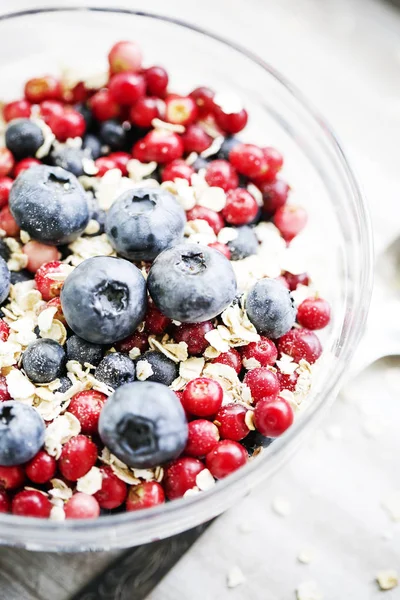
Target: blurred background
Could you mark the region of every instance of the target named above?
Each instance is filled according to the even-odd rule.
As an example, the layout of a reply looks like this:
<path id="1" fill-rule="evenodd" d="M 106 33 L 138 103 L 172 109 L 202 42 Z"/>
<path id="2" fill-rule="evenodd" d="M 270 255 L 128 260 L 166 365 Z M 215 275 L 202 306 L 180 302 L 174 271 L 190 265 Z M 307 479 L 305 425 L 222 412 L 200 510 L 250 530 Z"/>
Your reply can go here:
<path id="1" fill-rule="evenodd" d="M 297 597 L 301 600 L 376 600 L 382 595 L 375 577 L 389 570 L 400 576 L 400 508 L 399 429 L 400 363 L 395 357 L 381 359 L 354 379 L 349 378 L 339 398 L 317 432 L 280 473 L 256 489 L 244 501 L 216 521 L 150 595 L 151 600 L 189 600 L 220 599 L 284 600 Z M 399 163 L 400 115 L 400 8 L 380 0 L 204 0 L 200 3 L 180 0 L 121 0 L 111 5 L 153 11 L 187 20 L 246 46 L 279 70 L 305 94 L 333 126 L 355 170 L 370 204 L 378 257 L 400 234 L 400 184 Z M 65 600 L 109 560 L 108 555 L 65 557 L 39 555 L 31 559 L 23 551 L 0 549 L 0 599 Z M 1 12 L 37 6 L 74 5 L 81 2 L 13 2 L 0 0 Z M 383 596 L 388 600 L 400 599 L 400 587 L 395 587 Z M 85 4 L 103 6 L 111 4 L 99 0 Z M 379 310 L 372 313 L 379 325 Z"/>

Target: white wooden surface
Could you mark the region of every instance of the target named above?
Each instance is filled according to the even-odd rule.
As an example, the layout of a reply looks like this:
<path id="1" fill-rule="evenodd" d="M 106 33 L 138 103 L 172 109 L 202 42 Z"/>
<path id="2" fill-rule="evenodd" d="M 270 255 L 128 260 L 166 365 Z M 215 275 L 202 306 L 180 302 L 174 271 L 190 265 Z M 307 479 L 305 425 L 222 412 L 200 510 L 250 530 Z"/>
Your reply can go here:
<path id="1" fill-rule="evenodd" d="M 327 417 L 321 430 L 274 479 L 263 484 L 239 505 L 218 520 L 151 595 L 151 600 L 212 600 L 217 599 L 288 600 L 294 598 L 295 588 L 301 581 L 316 580 L 326 600 L 372 600 L 382 596 L 373 579 L 381 569 L 397 569 L 400 576 L 400 525 L 392 522 L 381 506 L 382 499 L 400 486 L 398 422 L 399 418 L 400 364 L 393 360 L 379 363 L 346 389 Z M 400 221 L 391 217 L 398 214 L 400 176 L 398 171 L 400 127 L 400 14 L 377 0 L 206 0 L 199 3 L 180 0 L 139 0 L 115 3 L 178 16 L 220 33 L 245 45 L 273 64 L 295 83 L 322 111 L 338 133 L 357 170 L 371 203 L 378 250 L 400 230 Z M 34 557 L 31 561 L 38 578 L 29 592 L 15 589 L 15 581 L 24 577 L 18 569 L 18 557 L 28 562 L 25 554 L 1 550 L 0 555 L 0 599 L 65 600 L 93 567 L 88 558 Z M 234 589 L 226 588 L 226 575 L 233 565 L 239 566 L 246 577 L 246 582 Z M 279 495 L 290 502 L 291 515 L 280 517 L 270 508 Z M 302 565 L 295 557 L 307 548 L 316 555 L 310 564 Z M 400 599 L 400 587 L 383 595 L 389 600 Z M 6 11 L 10 3 L 2 1 L 0 5 Z M 111 4 L 97 0 L 96 5 Z M 101 554 L 99 564 L 107 559 Z"/>

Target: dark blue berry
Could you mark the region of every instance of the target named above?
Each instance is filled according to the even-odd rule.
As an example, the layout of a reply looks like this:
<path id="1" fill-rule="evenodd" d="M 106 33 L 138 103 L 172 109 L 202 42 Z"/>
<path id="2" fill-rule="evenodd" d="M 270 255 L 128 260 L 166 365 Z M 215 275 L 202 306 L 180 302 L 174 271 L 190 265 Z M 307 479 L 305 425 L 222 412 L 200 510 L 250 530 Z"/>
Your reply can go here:
<path id="1" fill-rule="evenodd" d="M 94 257 L 84 261 L 67 277 L 61 292 L 61 301 L 63 313 L 69 326 L 77 335 L 90 342 L 98 344 L 111 344 L 130 335 L 144 318 L 147 303 L 146 284 L 141 271 L 132 264 L 125 260 L 111 257 Z"/>
<path id="2" fill-rule="evenodd" d="M 24 269 L 23 270 L 16 272 L 10 272 L 10 280 L 11 284 L 16 285 L 14 284 L 19 283 L 32 280 L 34 278 L 34 274 Z"/>
<path id="3" fill-rule="evenodd" d="M 150 270 L 147 281 L 150 294 L 155 304 L 163 314 L 178 321 L 194 323 L 209 320 L 221 313 L 230 303 L 235 296 L 237 287 L 234 272 L 229 261 L 221 252 L 205 246 L 194 244 L 181 244 L 165 251 L 157 257 Z"/>
<path id="4" fill-rule="evenodd" d="M 119 121 L 109 120 L 101 124 L 99 133 L 101 141 L 111 149 L 111 150 L 116 151 L 122 150 L 125 148 L 127 141 L 127 131 L 123 124 L 122 125 Z"/>
<path id="5" fill-rule="evenodd" d="M 232 149 L 236 146 L 241 143 L 239 139 L 233 136 L 230 136 L 225 138 L 222 144 L 220 149 L 217 154 L 217 158 L 220 159 L 229 160 L 229 155 Z"/>
<path id="6" fill-rule="evenodd" d="M 240 227 L 236 228 L 237 236 L 233 241 L 228 242 L 228 246 L 231 253 L 231 261 L 240 260 L 249 256 L 256 254 L 258 249 L 258 240 L 254 231 L 251 227 L 245 225 Z"/>
<path id="7" fill-rule="evenodd" d="M 24 171 L 19 176 L 11 188 L 9 200 L 10 209 L 19 226 L 29 234 L 35 240 L 52 245 L 60 245 L 69 243 L 77 238 L 85 229 L 89 220 L 89 211 L 85 191 L 74 175 L 59 167 L 54 167 L 43 165 L 38 165 Z"/>
<path id="8" fill-rule="evenodd" d="M 132 360 L 127 356 L 123 354 L 115 352 L 107 355 L 102 359 L 95 372 L 95 378 L 104 383 L 111 388 L 115 389 L 127 383 L 129 383 L 135 380 L 135 366 Z"/>
<path id="9" fill-rule="evenodd" d="M 257 449 L 262 448 L 266 448 L 273 442 L 273 438 L 269 438 L 261 435 L 258 431 L 251 431 L 242 441 L 241 439 L 241 444 L 245 447 L 248 452 L 251 457 Z"/>
<path id="10" fill-rule="evenodd" d="M 18 119 L 10 122 L 7 127 L 5 137 L 7 147 L 12 153 L 16 160 L 20 160 L 27 157 L 34 157 L 37 151 L 42 145 L 44 142 L 44 136 L 40 127 L 35 123 L 29 119 Z"/>
<path id="11" fill-rule="evenodd" d="M 1 256 L 0 259 L 0 305 L 7 299 L 9 293 L 10 285 L 10 272 L 6 262 Z"/>
<path id="12" fill-rule="evenodd" d="M 79 103 L 75 105 L 74 104 L 74 109 L 82 115 L 85 121 L 87 131 L 92 126 L 93 120 L 93 116 L 91 111 L 87 104 L 83 103 Z"/>
<path id="13" fill-rule="evenodd" d="M 54 166 L 60 167 L 78 177 L 84 174 L 84 160 L 92 158 L 90 152 L 79 148 L 64 146 L 60 146 L 52 151 L 50 157 L 51 161 Z"/>
<path id="14" fill-rule="evenodd" d="M 92 159 L 95 160 L 102 155 L 102 144 L 98 137 L 92 134 L 86 134 L 83 139 L 83 148 L 88 152 L 89 152 Z"/>
<path id="15" fill-rule="evenodd" d="M 207 169 L 208 166 L 210 162 L 209 158 L 208 160 L 200 156 L 198 156 L 192 165 L 192 168 L 197 172 L 201 169 Z"/>
<path id="16" fill-rule="evenodd" d="M 82 366 L 87 363 L 93 366 L 97 366 L 103 358 L 104 352 L 104 346 L 97 344 L 93 344 L 83 339 L 76 335 L 72 335 L 66 342 L 67 361 L 71 360 L 78 361 Z"/>
<path id="17" fill-rule="evenodd" d="M 114 202 L 107 215 L 106 224 L 106 231 L 111 243 L 118 253 L 127 258 L 134 261 L 145 260 L 152 260 L 162 251 L 176 244 L 182 240 L 184 228 L 186 220 L 184 211 L 176 199 L 167 191 L 160 188 L 148 188 L 144 187 L 126 191 Z"/>
<path id="18" fill-rule="evenodd" d="M 115 455 L 126 464 L 135 468 L 151 468 L 177 458 L 183 450 L 186 444 L 188 433 L 187 423 L 183 409 L 174 392 L 160 383 L 147 382 L 134 382 L 120 387 L 109 397 L 102 410 L 99 422 L 99 431 L 102 441 L 111 451 Z"/>
<path id="19" fill-rule="evenodd" d="M 137 359 L 136 364 L 140 361 L 147 361 L 151 366 L 153 374 L 145 380 L 161 383 L 168 386 L 178 377 L 179 373 L 178 365 L 162 353 L 154 350 L 149 350 Z"/>
<path id="20" fill-rule="evenodd" d="M 45 425 L 43 419 L 34 408 L 20 402 L 12 401 L 0 402 L 0 466 L 13 466 L 25 463 L 32 459 L 37 453 L 43 445 L 45 434 Z"/>
<path id="21" fill-rule="evenodd" d="M 247 295 L 246 304 L 246 311 L 249 318 L 259 333 L 273 339 L 279 338 L 291 329 L 296 319 L 296 310 L 293 300 L 289 291 L 281 282 L 274 279 L 265 278 L 256 282 Z"/>
<path id="22" fill-rule="evenodd" d="M 65 352 L 62 346 L 57 342 L 51 339 L 44 338 L 40 338 L 30 344 L 23 353 L 22 358 L 22 366 L 28 378 L 35 383 L 48 383 L 60 377 L 64 372 L 66 360 Z"/>
<path id="23" fill-rule="evenodd" d="M 60 385 L 55 392 L 63 394 L 69 390 L 72 385 L 72 383 L 68 376 L 59 377 Z"/>
<path id="24" fill-rule="evenodd" d="M 9 259 L 11 255 L 11 252 L 8 246 L 4 240 L 0 238 L 0 258 L 4 258 L 3 259 L 6 263 Z"/>

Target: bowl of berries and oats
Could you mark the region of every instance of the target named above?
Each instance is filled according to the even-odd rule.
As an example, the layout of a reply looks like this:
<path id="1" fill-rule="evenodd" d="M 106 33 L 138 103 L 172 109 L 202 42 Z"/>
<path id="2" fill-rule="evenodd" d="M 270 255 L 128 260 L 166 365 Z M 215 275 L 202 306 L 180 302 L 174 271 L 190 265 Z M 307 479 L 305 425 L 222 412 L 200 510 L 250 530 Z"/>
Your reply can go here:
<path id="1" fill-rule="evenodd" d="M 341 149 L 326 124 L 272 68 L 247 51 L 193 26 L 155 15 L 99 9 L 55 9 L 5 16 L 0 23 L 0 39 L 12 59 L 0 68 L 7 92 L 3 98 L 0 170 L 0 542 L 36 549 L 73 550 L 130 546 L 177 533 L 212 518 L 240 499 L 251 487 L 278 468 L 332 400 L 360 335 L 368 306 L 371 283 L 371 235 L 364 203 Z M 22 56 L 19 44 L 21 30 L 26 42 Z"/>

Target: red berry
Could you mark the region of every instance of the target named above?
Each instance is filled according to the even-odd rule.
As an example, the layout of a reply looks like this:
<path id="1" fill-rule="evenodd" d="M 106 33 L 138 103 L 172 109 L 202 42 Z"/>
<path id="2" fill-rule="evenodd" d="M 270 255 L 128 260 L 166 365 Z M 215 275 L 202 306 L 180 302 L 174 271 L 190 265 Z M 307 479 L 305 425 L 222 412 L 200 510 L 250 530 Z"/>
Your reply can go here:
<path id="1" fill-rule="evenodd" d="M 148 304 L 147 311 L 145 317 L 145 329 L 148 334 L 152 334 L 157 335 L 164 333 L 167 328 L 171 323 L 171 319 L 162 314 L 151 300 Z"/>
<path id="2" fill-rule="evenodd" d="M 83 476 L 95 465 L 97 458 L 97 446 L 89 438 L 84 435 L 79 434 L 71 439 L 63 446 L 61 455 L 58 461 L 58 466 L 62 476 L 71 481 L 75 481 Z"/>
<path id="3" fill-rule="evenodd" d="M 187 220 L 189 221 L 198 220 L 196 219 L 204 220 L 208 223 L 215 233 L 218 234 L 220 230 L 224 227 L 224 223 L 223 219 L 221 215 L 215 211 L 209 208 L 197 205 L 191 209 L 187 213 Z"/>
<path id="4" fill-rule="evenodd" d="M 234 146 L 234 147 L 229 154 L 229 161 L 236 169 L 240 173 L 250 178 L 254 178 L 258 177 L 266 172 L 268 168 L 264 156 L 263 151 L 257 146 L 250 144 L 241 143 Z"/>
<path id="5" fill-rule="evenodd" d="M 102 478 L 102 486 L 100 490 L 93 495 L 101 508 L 111 510 L 118 507 L 125 501 L 127 494 L 127 485 L 114 474 L 111 467 L 107 466 L 100 467 Z"/>
<path id="6" fill-rule="evenodd" d="M 270 437 L 277 437 L 284 433 L 293 422 L 293 411 L 287 400 L 281 397 L 278 397 L 274 399 L 261 399 L 256 405 L 254 413 L 254 423 L 256 428 L 263 436 Z"/>
<path id="7" fill-rule="evenodd" d="M 221 406 L 223 398 L 223 390 L 221 386 L 218 382 L 208 378 L 201 377 L 191 380 L 187 385 L 183 394 L 182 403 L 184 407 L 190 414 L 201 417 L 206 417 L 214 415 L 218 411 Z"/>
<path id="8" fill-rule="evenodd" d="M 58 261 L 55 261 L 43 264 L 37 271 L 35 275 L 35 280 L 36 286 L 45 301 L 51 300 L 51 299 L 60 295 L 63 282 L 55 278 L 52 278 L 52 274 L 59 274 L 63 272 L 64 265 Z"/>
<path id="9" fill-rule="evenodd" d="M 77 492 L 65 503 L 64 510 L 66 519 L 86 519 L 97 518 L 100 514 L 100 507 L 98 502 L 95 497 L 81 492 Z"/>
<path id="10" fill-rule="evenodd" d="M 46 100 L 56 100 L 61 99 L 62 93 L 60 80 L 51 75 L 45 75 L 45 76 L 31 79 L 26 82 L 24 90 L 26 99 L 33 104 L 39 104 Z"/>
<path id="11" fill-rule="evenodd" d="M 4 148 L 0 148 L 0 177 L 4 177 L 10 174 L 14 166 L 14 158 L 11 152 L 7 148 L 3 147 Z"/>
<path id="12" fill-rule="evenodd" d="M 294 291 L 299 285 L 309 286 L 310 281 L 309 277 L 307 273 L 303 273 L 298 275 L 292 274 L 288 272 L 285 272 L 283 276 L 285 279 L 287 283 L 290 290 L 290 291 Z"/>
<path id="13" fill-rule="evenodd" d="M 165 164 L 182 157 L 183 151 L 183 144 L 181 139 L 176 133 L 164 130 L 152 130 L 140 141 L 135 144 L 133 148 L 133 157 L 143 162 L 149 162 L 154 161 L 158 163 Z"/>
<path id="14" fill-rule="evenodd" d="M 48 124 L 51 118 L 56 116 L 61 117 L 64 113 L 65 109 L 64 105 L 60 102 L 55 100 L 44 100 L 40 105 L 40 115 L 44 121 Z"/>
<path id="15" fill-rule="evenodd" d="M 221 159 L 217 160 L 211 161 L 206 171 L 205 179 L 209 186 L 213 186 L 222 188 L 226 192 L 233 190 L 239 185 L 239 179 L 235 169 L 229 162 Z"/>
<path id="16" fill-rule="evenodd" d="M 138 43 L 133 41 L 120 41 L 113 45 L 108 55 L 109 66 L 112 73 L 118 73 L 127 71 L 136 72 L 141 69 L 142 59 L 142 52 Z"/>
<path id="17" fill-rule="evenodd" d="M 246 464 L 248 458 L 248 454 L 244 448 L 237 442 L 229 440 L 222 440 L 214 447 L 212 451 L 207 454 L 206 459 L 206 466 L 214 477 L 217 479 L 221 479 L 227 476 Z"/>
<path id="18" fill-rule="evenodd" d="M 229 404 L 222 407 L 217 414 L 214 421 L 218 426 L 219 432 L 222 439 L 227 439 L 235 441 L 239 441 L 246 437 L 250 431 L 245 422 L 245 418 L 247 410 L 243 405 L 232 403 L 234 404 Z"/>
<path id="19" fill-rule="evenodd" d="M 166 495 L 169 500 L 177 499 L 183 496 L 187 490 L 191 489 L 196 486 L 196 478 L 199 473 L 204 470 L 205 466 L 200 460 L 189 457 L 184 457 L 175 461 L 166 469 L 163 481 L 164 490 Z"/>
<path id="20" fill-rule="evenodd" d="M 258 213 L 258 205 L 254 197 L 245 189 L 237 188 L 228 192 L 226 196 L 226 204 L 222 211 L 222 215 L 227 223 L 237 226 L 244 225 L 252 222 Z"/>
<path id="21" fill-rule="evenodd" d="M 168 75 L 165 69 L 161 67 L 157 66 L 152 66 L 145 71 L 144 75 L 145 75 L 147 90 L 148 95 L 153 95 L 162 98 L 165 96 L 168 84 Z"/>
<path id="22" fill-rule="evenodd" d="M 102 177 L 105 173 L 112 169 L 118 168 L 117 167 L 117 165 L 115 161 L 107 156 L 103 157 L 99 157 L 99 158 L 95 160 L 95 166 L 97 167 L 98 171 L 97 175 L 98 177 Z"/>
<path id="23" fill-rule="evenodd" d="M 212 450 L 212 449 L 220 439 L 219 431 L 216 425 L 210 421 L 203 419 L 200 419 L 189 422 L 188 426 L 188 440 L 184 452 L 187 455 L 193 457 L 202 457 Z"/>
<path id="24" fill-rule="evenodd" d="M 162 173 L 162 181 L 173 181 L 177 178 L 184 179 L 190 183 L 191 181 L 191 177 L 194 173 L 194 169 L 183 160 L 177 159 L 166 165 Z"/>
<path id="25" fill-rule="evenodd" d="M 45 451 L 39 451 L 25 466 L 25 471 L 28 478 L 33 482 L 39 484 L 44 484 L 51 480 L 55 474 L 57 466 L 56 460 Z"/>
<path id="26" fill-rule="evenodd" d="M 56 137 L 59 141 L 64 142 L 69 138 L 82 137 L 86 128 L 86 124 L 82 115 L 78 111 L 72 110 L 65 111 L 60 115 L 53 115 L 49 120 L 49 126 Z"/>
<path id="27" fill-rule="evenodd" d="M 213 112 L 214 108 L 214 104 L 213 100 L 215 95 L 214 91 L 207 87 L 199 87 L 190 92 L 189 96 L 195 100 L 198 109 L 198 113 L 200 118 L 205 118 Z"/>
<path id="28" fill-rule="evenodd" d="M 0 513 L 8 513 L 10 510 L 10 501 L 5 491 L 0 490 Z"/>
<path id="29" fill-rule="evenodd" d="M 57 247 L 53 246 L 49 246 L 33 240 L 28 241 L 23 247 L 21 251 L 28 256 L 28 263 L 26 269 L 35 274 L 41 266 L 45 264 L 54 264 L 61 257 Z"/>
<path id="30" fill-rule="evenodd" d="M 95 118 L 100 121 L 104 121 L 118 117 L 120 110 L 118 105 L 113 99 L 107 89 L 101 89 L 92 96 L 89 102 L 89 105 Z"/>
<path id="31" fill-rule="evenodd" d="M 208 148 L 209 148 L 212 142 L 212 138 L 206 133 L 202 127 L 195 123 L 187 126 L 185 132 L 181 136 L 182 141 L 184 146 L 184 150 L 186 154 L 193 152 L 195 152 L 199 154 Z"/>
<path id="32" fill-rule="evenodd" d="M 297 381 L 299 376 L 297 372 L 294 372 L 290 374 L 285 374 L 279 371 L 278 370 L 277 375 L 280 385 L 280 390 L 286 389 L 291 391 L 294 392 L 296 388 Z"/>
<path id="33" fill-rule="evenodd" d="M 7 177 L 1 177 L 0 180 L 0 209 L 4 207 L 4 206 L 8 204 L 8 200 L 11 187 L 12 187 L 13 181 L 11 178 Z"/>
<path id="34" fill-rule="evenodd" d="M 39 518 L 49 518 L 52 506 L 47 496 L 40 491 L 32 490 L 24 490 L 20 492 L 13 498 L 11 510 L 14 515 Z"/>
<path id="35" fill-rule="evenodd" d="M 234 134 L 239 132 L 244 129 L 247 123 L 248 119 L 248 115 L 247 110 L 243 109 L 238 112 L 234 113 L 228 113 L 223 110 L 220 106 L 214 105 L 214 115 L 216 123 L 223 131 L 230 134 Z"/>
<path id="36" fill-rule="evenodd" d="M 275 179 L 275 180 L 260 184 L 259 183 L 259 188 L 263 196 L 263 214 L 266 218 L 270 218 L 279 209 L 284 206 L 287 201 L 290 189 L 289 185 L 284 181 L 280 179 Z"/>
<path id="37" fill-rule="evenodd" d="M 164 491 L 161 485 L 154 481 L 149 482 L 144 482 L 137 486 L 130 488 L 127 500 L 126 501 L 126 511 L 132 511 L 139 510 L 159 505 L 165 503 L 165 496 Z"/>
<path id="38" fill-rule="evenodd" d="M 194 122 L 198 115 L 196 102 L 190 97 L 183 97 L 179 96 L 177 97 L 167 97 L 165 102 L 166 104 L 165 118 L 167 122 L 175 124 L 188 125 Z"/>
<path id="39" fill-rule="evenodd" d="M 24 484 L 25 480 L 25 474 L 23 466 L 0 466 L 0 489 L 4 490 L 8 490 L 20 488 Z"/>
<path id="40" fill-rule="evenodd" d="M 270 147 L 261 148 L 268 168 L 265 173 L 255 180 L 256 185 L 260 185 L 264 182 L 270 182 L 274 180 L 277 174 L 281 169 L 283 165 L 283 156 L 279 151 L 274 148 Z"/>
<path id="41" fill-rule="evenodd" d="M 208 245 L 208 246 L 217 250 L 223 254 L 229 261 L 231 258 L 231 252 L 228 246 L 225 244 L 218 242 L 214 242 L 209 244 Z"/>
<path id="42" fill-rule="evenodd" d="M 239 353 L 236 349 L 232 348 L 229 351 L 222 353 L 217 357 L 212 360 L 213 363 L 218 363 L 226 365 L 231 367 L 239 374 L 242 368 L 242 361 L 241 357 Z"/>
<path id="43" fill-rule="evenodd" d="M 292 357 L 296 363 L 299 363 L 301 359 L 304 359 L 312 365 L 320 356 L 322 352 L 321 342 L 315 333 L 307 329 L 296 329 L 291 330 L 279 339 L 278 344 L 278 349 L 280 353 L 284 353 Z"/>
<path id="44" fill-rule="evenodd" d="M 330 321 L 330 306 L 328 302 L 321 298 L 308 298 L 299 305 L 297 313 L 297 322 L 303 327 L 310 330 L 317 330 L 326 327 Z"/>
<path id="45" fill-rule="evenodd" d="M 1 209 L 0 214 L 0 229 L 5 230 L 6 236 L 11 237 L 16 237 L 20 234 L 20 229 L 14 218 L 11 213 L 8 205 Z"/>
<path id="46" fill-rule="evenodd" d="M 247 372 L 244 378 L 244 382 L 250 389 L 254 402 L 258 402 L 262 398 L 269 397 L 273 398 L 277 396 L 280 390 L 279 380 L 276 373 L 265 367 L 259 367 Z"/>
<path id="47" fill-rule="evenodd" d="M 54 307 L 58 310 L 57 311 L 54 316 L 55 319 L 60 321 L 61 322 L 65 325 L 67 325 L 67 323 L 64 315 L 62 310 L 61 301 L 59 297 L 56 297 L 49 301 L 48 301 L 44 308 L 44 309 Z"/>
<path id="48" fill-rule="evenodd" d="M 4 342 L 7 341 L 8 337 L 9 337 L 10 329 L 8 325 L 4 320 L 0 318 L 0 341 Z"/>
<path id="49" fill-rule="evenodd" d="M 68 408 L 68 412 L 72 413 L 79 421 L 81 425 L 81 431 L 85 434 L 92 435 L 98 432 L 98 423 L 101 411 L 106 400 L 107 400 L 107 396 L 99 391 L 91 390 L 87 390 L 78 393 L 74 396 L 72 398 Z"/>
<path id="50" fill-rule="evenodd" d="M 265 367 L 269 365 L 273 365 L 276 361 L 278 356 L 278 352 L 276 346 L 273 341 L 265 337 L 261 337 L 259 341 L 255 342 L 252 342 L 243 348 L 242 355 L 243 364 L 248 369 L 253 367 L 246 366 L 246 362 L 252 359 L 258 362 L 258 366 Z"/>
<path id="51" fill-rule="evenodd" d="M 209 320 L 204 322 L 191 324 L 189 323 L 185 323 L 177 327 L 174 332 L 173 336 L 176 342 L 186 342 L 188 349 L 188 353 L 191 355 L 199 355 L 203 353 L 209 344 L 204 336 L 210 331 L 214 329 L 213 325 Z"/>
<path id="52" fill-rule="evenodd" d="M 143 76 L 135 73 L 124 72 L 118 73 L 112 77 L 109 83 L 109 92 L 112 99 L 118 104 L 131 106 L 140 98 L 145 95 L 146 87 L 145 81 Z"/>
<path id="53" fill-rule="evenodd" d="M 10 400 L 11 398 L 10 393 L 9 395 L 6 378 L 7 377 L 0 375 L 0 402 Z"/>
<path id="54" fill-rule="evenodd" d="M 153 119 L 157 118 L 161 118 L 160 103 L 161 101 L 155 97 L 140 97 L 130 110 L 130 119 L 132 123 L 139 127 L 146 128 L 150 128 L 152 124 Z"/>
<path id="55" fill-rule="evenodd" d="M 273 222 L 279 230 L 286 243 L 292 241 L 295 236 L 299 234 L 305 226 L 308 218 L 306 210 L 303 207 L 290 205 L 284 205 L 275 212 Z"/>
<path id="56" fill-rule="evenodd" d="M 115 344 L 116 351 L 128 354 L 133 348 L 139 348 L 140 353 L 144 353 L 149 347 L 148 334 L 144 332 L 139 332 L 137 331 L 120 341 Z"/>
<path id="57" fill-rule="evenodd" d="M 115 168 L 119 168 L 123 176 L 128 176 L 128 171 L 127 167 L 128 163 L 131 159 L 131 155 L 126 152 L 120 151 L 114 152 L 109 154 L 107 158 L 115 163 Z"/>
<path id="58" fill-rule="evenodd" d="M 3 108 L 3 115 L 4 121 L 9 122 L 15 119 L 22 118 L 29 118 L 31 115 L 31 104 L 25 99 L 15 101 L 5 104 Z"/>
<path id="59" fill-rule="evenodd" d="M 31 157 L 28 157 L 23 159 L 17 163 L 16 164 L 13 171 L 13 176 L 16 178 L 24 171 L 34 166 L 42 164 L 39 160 Z"/>
<path id="60" fill-rule="evenodd" d="M 81 103 L 85 103 L 88 99 L 90 95 L 94 90 L 91 90 L 86 87 L 87 83 L 81 81 L 76 84 L 72 89 L 63 89 L 63 100 L 68 103 L 72 104 Z"/>

